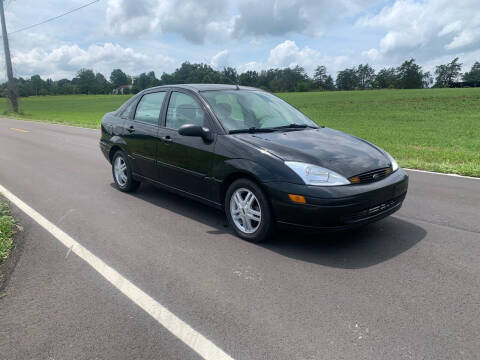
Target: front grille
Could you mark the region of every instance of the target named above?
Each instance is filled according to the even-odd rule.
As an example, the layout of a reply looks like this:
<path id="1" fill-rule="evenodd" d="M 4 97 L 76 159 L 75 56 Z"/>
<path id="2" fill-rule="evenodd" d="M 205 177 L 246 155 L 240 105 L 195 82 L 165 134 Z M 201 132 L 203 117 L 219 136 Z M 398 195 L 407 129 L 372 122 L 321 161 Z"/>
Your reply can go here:
<path id="1" fill-rule="evenodd" d="M 368 209 L 358 212 L 351 214 L 343 219 L 347 222 L 351 222 L 359 220 L 373 216 L 379 214 L 388 210 L 394 207 L 403 202 L 404 198 L 404 195 L 396 198 Z"/>
<path id="2" fill-rule="evenodd" d="M 375 182 L 385 178 L 386 177 L 392 173 L 392 169 L 389 167 L 385 168 L 384 168 L 366 172 L 350 178 L 348 179 L 354 184 L 365 184 Z"/>

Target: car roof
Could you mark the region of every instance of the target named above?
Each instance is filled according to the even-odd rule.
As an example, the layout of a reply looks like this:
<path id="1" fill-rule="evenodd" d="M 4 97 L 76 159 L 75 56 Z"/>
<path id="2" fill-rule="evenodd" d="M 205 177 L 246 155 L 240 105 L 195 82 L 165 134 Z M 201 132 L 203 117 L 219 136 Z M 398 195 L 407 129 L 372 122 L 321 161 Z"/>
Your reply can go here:
<path id="1" fill-rule="evenodd" d="M 173 84 L 171 85 L 165 85 L 148 89 L 145 90 L 149 90 L 167 88 L 173 88 L 171 87 L 181 88 L 189 90 L 192 90 L 196 92 L 206 91 L 223 90 L 257 90 L 263 91 L 257 88 L 244 86 L 224 84 Z"/>

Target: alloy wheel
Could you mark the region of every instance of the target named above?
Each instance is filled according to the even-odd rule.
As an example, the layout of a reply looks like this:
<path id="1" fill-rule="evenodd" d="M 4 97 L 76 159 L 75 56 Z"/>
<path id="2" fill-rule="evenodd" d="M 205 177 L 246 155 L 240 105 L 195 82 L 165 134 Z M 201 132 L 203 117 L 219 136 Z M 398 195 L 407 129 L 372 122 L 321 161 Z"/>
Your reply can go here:
<path id="1" fill-rule="evenodd" d="M 115 178 L 117 182 L 121 187 L 125 187 L 127 183 L 128 179 L 127 170 L 127 165 L 125 161 L 122 157 L 123 156 L 119 156 L 115 159 L 114 168 L 114 172 Z"/>
<path id="2" fill-rule="evenodd" d="M 230 202 L 230 212 L 232 220 L 237 228 L 244 233 L 251 234 L 259 229 L 262 219 L 262 214 L 260 204 L 256 196 L 251 190 L 244 188 L 239 188 L 232 194 Z"/>

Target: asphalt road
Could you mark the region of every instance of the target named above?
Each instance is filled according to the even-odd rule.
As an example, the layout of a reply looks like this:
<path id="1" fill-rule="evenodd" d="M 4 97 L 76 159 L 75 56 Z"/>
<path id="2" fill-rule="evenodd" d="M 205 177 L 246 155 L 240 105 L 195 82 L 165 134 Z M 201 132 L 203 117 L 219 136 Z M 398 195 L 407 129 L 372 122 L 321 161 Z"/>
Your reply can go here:
<path id="1" fill-rule="evenodd" d="M 99 131 L 38 123 L 0 119 L 0 184 L 9 190 L 235 359 L 479 359 L 480 348 L 480 180 L 410 172 L 410 190 L 403 208 L 393 216 L 359 230 L 338 234 L 308 236 L 282 232 L 274 242 L 263 245 L 250 244 L 233 236 L 220 212 L 145 184 L 134 195 L 121 193 L 113 188 L 110 168 L 98 148 Z M 75 254 L 69 254 L 64 246 L 27 216 L 13 207 L 25 230 L 25 241 L 20 259 L 0 303 L 0 359 L 196 359 L 198 355 L 115 288 Z"/>

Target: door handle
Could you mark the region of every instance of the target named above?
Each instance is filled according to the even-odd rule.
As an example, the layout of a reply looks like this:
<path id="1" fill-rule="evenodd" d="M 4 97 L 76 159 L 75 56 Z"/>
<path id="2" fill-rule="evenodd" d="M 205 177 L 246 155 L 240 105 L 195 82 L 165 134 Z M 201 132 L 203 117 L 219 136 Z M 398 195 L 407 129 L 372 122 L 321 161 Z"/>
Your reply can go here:
<path id="1" fill-rule="evenodd" d="M 132 125 L 128 127 L 127 130 L 127 131 L 131 133 L 135 132 L 135 129 L 133 125 Z"/>
<path id="2" fill-rule="evenodd" d="M 171 143 L 173 140 L 171 136 L 168 135 L 161 138 L 165 143 Z"/>

